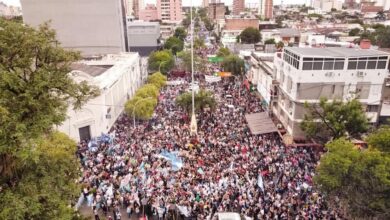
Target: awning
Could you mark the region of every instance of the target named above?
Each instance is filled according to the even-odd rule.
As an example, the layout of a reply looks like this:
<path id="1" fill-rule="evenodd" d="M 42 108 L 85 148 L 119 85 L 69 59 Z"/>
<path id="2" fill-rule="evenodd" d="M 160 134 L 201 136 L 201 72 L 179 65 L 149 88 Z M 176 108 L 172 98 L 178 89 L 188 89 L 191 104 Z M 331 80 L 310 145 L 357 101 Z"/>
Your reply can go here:
<path id="1" fill-rule="evenodd" d="M 245 115 L 247 122 L 252 134 L 264 134 L 268 133 L 277 132 L 278 130 L 275 125 L 266 112 L 261 112 L 263 113 L 259 113 L 249 114 Z"/>

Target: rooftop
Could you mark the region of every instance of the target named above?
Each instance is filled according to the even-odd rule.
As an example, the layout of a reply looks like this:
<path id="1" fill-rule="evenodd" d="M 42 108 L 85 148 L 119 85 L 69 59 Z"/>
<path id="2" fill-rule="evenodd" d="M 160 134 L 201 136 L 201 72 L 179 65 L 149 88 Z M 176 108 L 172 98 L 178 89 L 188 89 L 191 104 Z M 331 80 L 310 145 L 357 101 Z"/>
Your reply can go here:
<path id="1" fill-rule="evenodd" d="M 390 55 L 390 54 L 382 51 L 369 49 L 350 48 L 340 47 L 317 48 L 307 48 L 291 47 L 286 48 L 286 49 L 294 53 L 305 56 L 331 57 L 351 57 L 372 56 L 381 56 L 386 55 L 384 56 Z"/>
<path id="2" fill-rule="evenodd" d="M 93 77 L 99 76 L 100 75 L 109 69 L 112 66 L 94 66 L 81 63 L 75 63 L 71 64 L 71 70 L 76 70 L 81 71 Z"/>

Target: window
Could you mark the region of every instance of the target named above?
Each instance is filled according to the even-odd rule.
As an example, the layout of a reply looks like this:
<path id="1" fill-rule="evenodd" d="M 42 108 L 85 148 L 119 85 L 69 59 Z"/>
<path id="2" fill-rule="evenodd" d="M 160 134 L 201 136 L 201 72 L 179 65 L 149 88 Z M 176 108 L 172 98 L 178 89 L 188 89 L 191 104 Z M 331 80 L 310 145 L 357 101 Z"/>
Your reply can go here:
<path id="1" fill-rule="evenodd" d="M 303 70 L 312 70 L 313 68 L 313 62 L 303 62 Z"/>
<path id="2" fill-rule="evenodd" d="M 366 111 L 369 112 L 378 112 L 379 110 L 379 106 L 377 105 L 367 105 Z"/>
<path id="3" fill-rule="evenodd" d="M 377 64 L 377 69 L 385 69 L 386 67 L 386 65 L 387 61 L 385 61 L 379 60 Z"/>
<path id="4" fill-rule="evenodd" d="M 349 61 L 348 64 L 348 70 L 355 70 L 357 66 L 357 62 L 355 61 Z"/>
<path id="5" fill-rule="evenodd" d="M 314 62 L 313 69 L 314 70 L 322 70 L 323 62 Z"/>
<path id="6" fill-rule="evenodd" d="M 368 58 L 359 58 L 358 64 L 357 67 L 359 69 L 366 69 L 367 59 Z"/>
<path id="7" fill-rule="evenodd" d="M 323 68 L 325 70 L 333 70 L 334 66 L 334 61 L 325 61 Z"/>
<path id="8" fill-rule="evenodd" d="M 367 64 L 367 69 L 375 69 L 376 67 L 377 61 L 376 60 L 374 61 L 369 60 Z"/>
<path id="9" fill-rule="evenodd" d="M 344 61 L 336 61 L 334 67 L 335 70 L 340 70 L 344 69 Z"/>

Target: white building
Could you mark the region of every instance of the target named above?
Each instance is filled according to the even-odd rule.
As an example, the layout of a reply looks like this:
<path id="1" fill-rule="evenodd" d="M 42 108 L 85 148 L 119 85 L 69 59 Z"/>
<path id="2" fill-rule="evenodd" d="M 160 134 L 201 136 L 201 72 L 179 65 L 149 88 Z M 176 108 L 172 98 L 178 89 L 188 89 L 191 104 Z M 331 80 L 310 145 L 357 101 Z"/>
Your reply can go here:
<path id="1" fill-rule="evenodd" d="M 313 8 L 317 9 L 321 9 L 321 11 L 326 12 L 330 12 L 332 8 L 336 9 L 337 10 L 341 10 L 343 2 L 339 0 L 314 0 L 313 3 Z"/>
<path id="2" fill-rule="evenodd" d="M 283 52 L 277 53 L 274 58 L 274 70 L 276 79 L 279 83 L 278 92 L 278 101 L 272 106 L 272 110 L 291 135 L 295 137 L 302 137 L 303 133 L 300 129 L 300 123 L 304 117 L 305 112 L 304 103 L 318 103 L 321 97 L 325 97 L 329 99 L 333 99 L 337 98 L 345 101 L 356 98 L 363 104 L 372 123 L 377 122 L 380 109 L 384 80 L 388 75 L 388 64 L 390 54 L 380 51 L 368 49 L 336 48 L 307 48 L 287 47 Z"/>
<path id="3" fill-rule="evenodd" d="M 70 107 L 67 114 L 67 119 L 58 129 L 77 141 L 98 136 L 102 133 L 107 133 L 124 109 L 124 105 L 127 100 L 132 97 L 135 92 L 142 83 L 143 75 L 142 64 L 138 53 L 122 53 L 124 54 L 109 55 L 93 60 L 79 62 L 72 65 L 73 71 L 70 73 L 76 82 L 86 81 L 93 85 L 97 86 L 100 90 L 100 95 L 94 99 L 90 100 L 78 110 L 74 110 Z"/>
<path id="4" fill-rule="evenodd" d="M 36 27 L 44 23 L 50 21 L 50 25 L 56 32 L 57 38 L 61 43 L 64 48 L 77 50 L 81 52 L 83 56 L 111 54 L 123 52 L 127 52 L 126 19 L 123 0 L 21 0 L 23 15 L 23 19 L 26 24 Z"/>
<path id="5" fill-rule="evenodd" d="M 237 44 L 237 36 L 239 36 L 242 31 L 243 30 L 223 30 L 221 34 L 221 43 L 222 43 L 224 47 L 229 48 L 229 50 L 233 50 L 235 45 Z"/>

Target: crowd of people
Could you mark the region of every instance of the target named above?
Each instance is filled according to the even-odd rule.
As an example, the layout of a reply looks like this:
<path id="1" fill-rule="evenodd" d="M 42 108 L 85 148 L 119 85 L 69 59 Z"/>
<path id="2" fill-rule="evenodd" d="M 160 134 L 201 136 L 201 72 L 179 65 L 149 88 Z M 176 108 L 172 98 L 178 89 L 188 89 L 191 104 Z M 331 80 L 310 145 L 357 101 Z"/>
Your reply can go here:
<path id="1" fill-rule="evenodd" d="M 134 215 L 154 217 L 161 219 L 214 219 L 216 212 L 237 212 L 254 219 L 339 219 L 339 214 L 328 207 L 322 196 L 313 189 L 312 177 L 319 156 L 309 148 L 286 148 L 276 133 L 260 135 L 252 135 L 245 120 L 245 114 L 263 111 L 257 98 L 244 89 L 239 88 L 230 79 L 211 85 L 206 88 L 214 92 L 219 105 L 214 112 L 206 111 L 198 114 L 198 136 L 191 136 L 188 115 L 175 104 L 175 97 L 187 89 L 188 84 L 164 87 L 161 92 L 159 103 L 151 120 L 139 123 L 135 128 L 127 116 L 122 116 L 112 128 L 110 141 L 101 140 L 94 150 L 85 142 L 80 143 L 78 152 L 83 166 L 83 174 L 81 182 L 85 185 L 82 196 L 93 209 L 97 217 L 100 209 L 105 215 L 112 215 L 114 219 L 122 219 L 120 210 L 126 210 L 128 217 Z M 170 161 L 160 155 L 162 151 L 172 152 L 182 159 L 183 165 L 177 169 L 173 169 Z"/>

